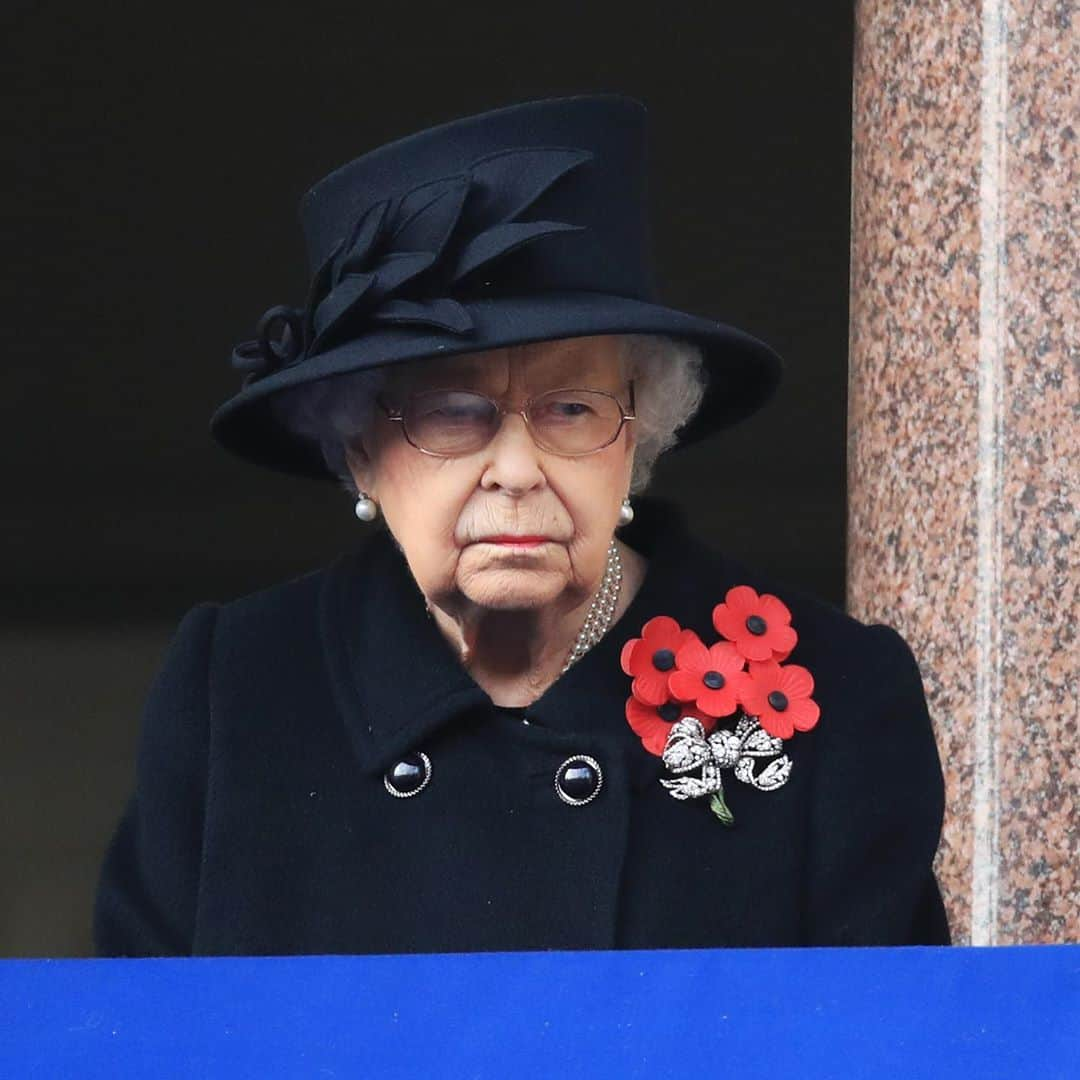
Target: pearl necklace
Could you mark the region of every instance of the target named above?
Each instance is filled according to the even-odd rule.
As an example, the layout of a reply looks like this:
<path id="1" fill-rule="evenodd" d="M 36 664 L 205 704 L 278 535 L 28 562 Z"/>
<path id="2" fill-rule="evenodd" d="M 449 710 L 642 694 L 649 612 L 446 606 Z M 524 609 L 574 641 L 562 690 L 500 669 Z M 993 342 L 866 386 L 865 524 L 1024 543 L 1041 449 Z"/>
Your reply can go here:
<path id="1" fill-rule="evenodd" d="M 582 627 L 559 675 L 565 674 L 594 644 L 600 640 L 609 628 L 620 594 L 623 574 L 621 560 L 616 541 L 613 537 L 608 549 L 606 566 L 600 587 L 592 600 Z"/>

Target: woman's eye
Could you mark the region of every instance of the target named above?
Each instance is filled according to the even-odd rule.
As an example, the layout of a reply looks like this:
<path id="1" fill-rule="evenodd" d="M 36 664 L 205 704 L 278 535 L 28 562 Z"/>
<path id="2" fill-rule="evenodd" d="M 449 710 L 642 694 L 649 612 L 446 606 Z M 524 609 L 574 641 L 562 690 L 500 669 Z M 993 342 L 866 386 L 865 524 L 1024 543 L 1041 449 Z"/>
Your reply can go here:
<path id="1" fill-rule="evenodd" d="M 477 410 L 466 407 L 456 406 L 447 406 L 433 411 L 429 415 L 447 419 L 466 419 L 478 416 Z"/>
<path id="2" fill-rule="evenodd" d="M 416 409 L 417 419 L 427 422 L 454 423 L 458 424 L 485 421 L 491 408 L 487 403 L 468 400 L 441 399 L 420 404 Z"/>
<path id="3" fill-rule="evenodd" d="M 594 411 L 588 403 L 569 399 L 558 401 L 550 402 L 545 405 L 542 411 L 542 415 L 546 415 L 554 419 L 573 419 L 591 415 Z"/>

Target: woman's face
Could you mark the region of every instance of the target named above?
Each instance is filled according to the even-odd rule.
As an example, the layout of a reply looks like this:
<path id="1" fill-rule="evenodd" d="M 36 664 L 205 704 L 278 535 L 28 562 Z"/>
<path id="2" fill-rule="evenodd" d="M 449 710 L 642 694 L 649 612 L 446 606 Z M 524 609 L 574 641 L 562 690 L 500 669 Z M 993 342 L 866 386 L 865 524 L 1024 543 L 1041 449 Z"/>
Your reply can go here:
<path id="1" fill-rule="evenodd" d="M 376 406 L 373 426 L 346 453 L 356 485 L 376 500 L 426 599 L 448 610 L 463 606 L 463 599 L 486 609 L 536 609 L 553 603 L 573 608 L 593 594 L 599 586 L 621 503 L 628 493 L 634 452 L 634 424 L 628 421 L 613 444 L 583 457 L 563 457 L 537 447 L 521 415 L 510 413 L 487 446 L 457 458 L 438 458 L 423 453 L 406 440 L 400 426 Z M 436 388 L 475 389 L 508 408 L 521 408 L 527 400 L 548 390 L 567 387 L 601 390 L 614 394 L 625 409 L 630 401 L 617 337 L 607 335 L 557 340 L 401 365 L 392 370 L 382 397 L 389 404 L 401 408 L 409 394 Z M 543 536 L 544 542 L 527 546 L 493 542 L 495 536 Z"/>

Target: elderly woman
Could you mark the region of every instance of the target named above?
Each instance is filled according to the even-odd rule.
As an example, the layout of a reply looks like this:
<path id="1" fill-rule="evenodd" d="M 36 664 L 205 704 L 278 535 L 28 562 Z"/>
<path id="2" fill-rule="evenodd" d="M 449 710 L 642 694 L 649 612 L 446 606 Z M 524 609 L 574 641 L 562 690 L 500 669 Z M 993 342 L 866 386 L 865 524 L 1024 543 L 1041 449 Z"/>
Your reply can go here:
<path id="1" fill-rule="evenodd" d="M 301 210 L 315 274 L 305 308 L 273 307 L 234 355 L 244 386 L 213 415 L 212 432 L 226 448 L 261 466 L 335 480 L 349 491 L 366 538 L 327 567 L 229 602 L 197 604 L 180 622 L 146 702 L 135 790 L 105 858 L 94 916 L 101 955 L 343 953 L 476 950 L 948 943 L 948 929 L 932 866 L 943 810 L 942 775 L 917 663 L 903 639 L 887 625 L 869 626 L 692 538 L 673 504 L 643 494 L 658 454 L 735 423 L 768 400 L 781 366 L 768 346 L 731 326 L 662 307 L 651 296 L 644 209 L 644 107 L 616 94 L 514 104 L 396 140 L 334 171 L 307 194 Z"/>

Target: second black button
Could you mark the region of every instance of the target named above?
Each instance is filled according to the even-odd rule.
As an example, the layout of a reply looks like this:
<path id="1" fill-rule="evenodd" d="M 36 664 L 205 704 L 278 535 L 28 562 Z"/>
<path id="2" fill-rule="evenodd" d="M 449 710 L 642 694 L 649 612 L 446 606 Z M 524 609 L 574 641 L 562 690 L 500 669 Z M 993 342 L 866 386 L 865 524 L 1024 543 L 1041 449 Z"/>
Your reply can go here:
<path id="1" fill-rule="evenodd" d="M 580 806 L 592 801 L 598 793 L 602 784 L 602 771 L 596 759 L 586 755 L 575 755 L 562 763 L 556 771 L 555 780 L 556 793 L 561 800 L 569 805 Z"/>

